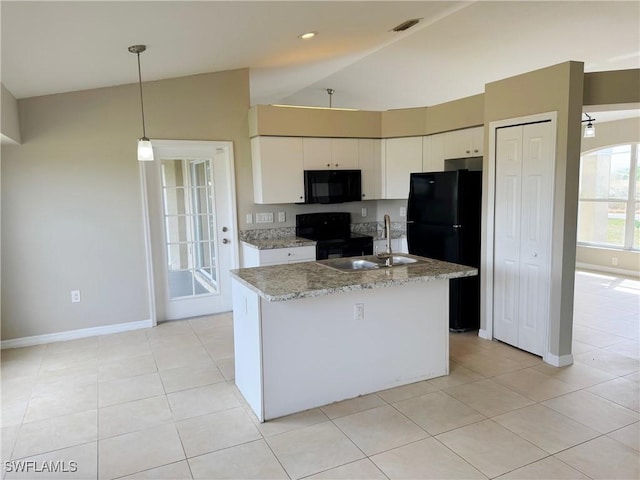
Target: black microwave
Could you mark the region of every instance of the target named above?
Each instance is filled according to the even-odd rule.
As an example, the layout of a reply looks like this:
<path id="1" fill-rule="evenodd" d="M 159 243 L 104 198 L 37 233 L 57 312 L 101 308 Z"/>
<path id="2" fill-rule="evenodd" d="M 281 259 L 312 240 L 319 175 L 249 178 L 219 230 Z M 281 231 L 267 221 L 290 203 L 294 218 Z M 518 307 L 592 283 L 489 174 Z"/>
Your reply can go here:
<path id="1" fill-rule="evenodd" d="M 310 204 L 316 203 L 325 204 L 350 202 L 362 200 L 361 195 L 361 170 L 304 170 L 305 203 Z"/>

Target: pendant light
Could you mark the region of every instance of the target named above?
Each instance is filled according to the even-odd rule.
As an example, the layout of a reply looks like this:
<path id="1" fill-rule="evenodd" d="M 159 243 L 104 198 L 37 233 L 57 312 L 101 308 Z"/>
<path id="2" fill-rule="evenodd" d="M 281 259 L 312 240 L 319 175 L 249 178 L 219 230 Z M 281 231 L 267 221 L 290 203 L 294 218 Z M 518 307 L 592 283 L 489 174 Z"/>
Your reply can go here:
<path id="1" fill-rule="evenodd" d="M 137 149 L 139 161 L 154 161 L 153 149 L 150 141 L 146 136 L 144 110 L 141 75 L 140 58 L 140 54 L 146 50 L 146 45 L 134 45 L 129 47 L 128 46 L 128 51 L 137 55 L 139 82 L 140 99 L 142 118 L 142 122 L 143 136 L 138 139 L 138 147 Z"/>
<path id="2" fill-rule="evenodd" d="M 595 121 L 595 118 L 592 118 L 589 114 L 585 113 L 586 117 L 587 115 L 587 120 L 582 120 L 582 123 L 587 122 L 588 122 L 586 128 L 585 126 L 584 134 L 584 138 L 591 138 L 595 137 L 595 128 L 593 125 L 593 121 Z"/>

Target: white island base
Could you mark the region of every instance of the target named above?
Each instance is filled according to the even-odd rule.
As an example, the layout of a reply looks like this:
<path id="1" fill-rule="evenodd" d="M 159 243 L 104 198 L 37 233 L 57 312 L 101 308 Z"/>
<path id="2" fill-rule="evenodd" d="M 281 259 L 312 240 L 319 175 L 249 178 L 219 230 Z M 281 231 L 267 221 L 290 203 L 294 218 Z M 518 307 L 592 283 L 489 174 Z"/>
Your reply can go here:
<path id="1" fill-rule="evenodd" d="M 268 301 L 234 278 L 233 297 L 235 356 L 235 383 L 261 422 L 271 419 L 370 393 L 448 374 L 449 369 L 448 314 L 449 279 L 436 279 L 432 281 L 281 301 Z M 364 319 L 355 319 L 356 304 L 364 304 Z"/>

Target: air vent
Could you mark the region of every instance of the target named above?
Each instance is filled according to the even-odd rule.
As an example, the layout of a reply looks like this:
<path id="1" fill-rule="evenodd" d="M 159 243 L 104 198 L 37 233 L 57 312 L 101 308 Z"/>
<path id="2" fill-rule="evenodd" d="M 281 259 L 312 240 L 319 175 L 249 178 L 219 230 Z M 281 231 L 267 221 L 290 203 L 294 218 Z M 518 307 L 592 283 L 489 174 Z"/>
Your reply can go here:
<path id="1" fill-rule="evenodd" d="M 393 28 L 392 31 L 396 32 L 400 32 L 405 31 L 419 23 L 422 20 L 419 18 L 415 18 L 417 19 L 413 19 L 407 20 Z"/>

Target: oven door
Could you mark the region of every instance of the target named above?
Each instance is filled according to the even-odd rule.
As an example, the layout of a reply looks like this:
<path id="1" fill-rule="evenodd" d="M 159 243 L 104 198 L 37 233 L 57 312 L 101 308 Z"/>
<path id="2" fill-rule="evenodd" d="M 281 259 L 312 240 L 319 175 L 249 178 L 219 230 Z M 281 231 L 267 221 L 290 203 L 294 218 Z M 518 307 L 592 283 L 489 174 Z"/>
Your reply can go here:
<path id="1" fill-rule="evenodd" d="M 317 242 L 316 249 L 316 259 L 319 260 L 333 258 L 337 258 L 368 255 L 373 255 L 373 244 L 372 240 L 368 241 L 356 241 L 345 239 L 340 239 L 338 240 L 321 240 Z"/>

